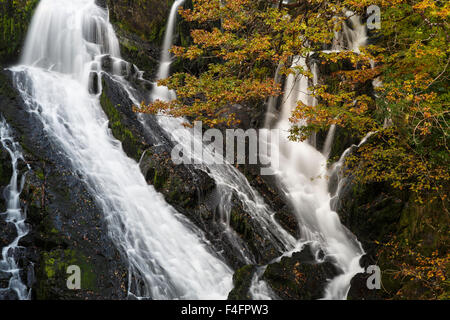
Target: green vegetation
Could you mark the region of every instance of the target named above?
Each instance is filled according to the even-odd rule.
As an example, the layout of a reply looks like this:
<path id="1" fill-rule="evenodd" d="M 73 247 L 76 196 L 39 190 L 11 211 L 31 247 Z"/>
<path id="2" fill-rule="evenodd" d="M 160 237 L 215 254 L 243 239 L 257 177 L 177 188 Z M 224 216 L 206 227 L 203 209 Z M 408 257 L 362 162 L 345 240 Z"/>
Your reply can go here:
<path id="1" fill-rule="evenodd" d="M 39 280 L 36 293 L 37 299 L 52 299 L 53 292 L 49 288 L 66 288 L 65 282 L 69 275 L 67 272 L 67 268 L 72 265 L 76 265 L 80 267 L 81 273 L 81 290 L 97 291 L 98 289 L 96 285 L 96 276 L 91 265 L 89 263 L 90 259 L 79 252 L 69 249 L 64 250 L 60 249 L 56 249 L 48 252 L 46 251 L 42 252 L 41 257 L 41 265 L 39 269 L 41 273 L 38 278 Z M 54 284 L 58 282 L 58 286 Z"/>
<path id="2" fill-rule="evenodd" d="M 129 156 L 133 158 L 138 162 L 143 152 L 139 141 L 133 134 L 122 122 L 122 117 L 117 109 L 120 108 L 120 105 L 115 106 L 109 99 L 104 90 L 99 100 L 101 105 L 109 120 L 109 125 L 115 138 L 121 141 L 123 145 L 124 150 Z M 103 87 L 105 84 L 103 81 Z"/>
<path id="3" fill-rule="evenodd" d="M 246 265 L 236 271 L 233 276 L 233 283 L 234 287 L 232 291 L 228 294 L 228 300 L 251 300 L 249 292 L 253 275 L 257 268 L 253 265 Z"/>
<path id="4" fill-rule="evenodd" d="M 301 74 L 312 77 L 311 72 L 300 67 L 290 68 L 293 56 L 305 57 L 309 65 L 313 57 L 322 73 L 318 83 L 309 89 L 319 102 L 315 106 L 299 103 L 291 118 L 292 123 L 291 136 L 292 140 L 304 140 L 314 132 L 325 133 L 331 125 L 336 125 L 342 141 L 359 141 L 370 132 L 374 133 L 364 145 L 347 158 L 347 166 L 359 188 L 376 182 L 405 194 L 408 209 L 401 210 L 401 221 L 392 228 L 401 234 L 397 237 L 386 235 L 395 243 L 397 262 L 393 267 L 402 275 L 409 271 L 448 266 L 450 259 L 447 253 L 449 216 L 448 203 L 450 154 L 448 146 L 449 128 L 449 76 L 448 69 L 450 60 L 448 43 L 450 4 L 445 1 L 417 0 L 352 0 L 335 1 L 315 0 L 289 2 L 260 0 L 192 0 L 192 6 L 179 11 L 185 21 L 191 25 L 191 41 L 173 47 L 172 51 L 180 60 L 204 66 L 193 71 L 178 72 L 159 83 L 177 91 L 178 98 L 170 102 L 157 101 L 140 109 L 148 113 L 163 112 L 172 116 L 184 116 L 191 120 L 203 121 L 206 126 L 233 125 L 239 123 L 239 118 L 229 113 L 230 105 L 241 104 L 251 112 L 260 107 L 269 97 L 283 94 L 281 86 L 273 80 L 277 66 L 281 65 L 280 75 Z M 323 48 L 330 48 L 337 33 L 349 19 L 344 12 L 349 10 L 363 17 L 369 5 L 377 5 L 381 10 L 382 29 L 371 31 L 371 43 L 357 52 L 348 49 L 337 52 L 323 52 Z M 432 297 L 445 295 L 449 288 L 447 278 L 435 272 L 425 281 L 421 272 L 411 276 L 422 285 L 429 288 L 428 282 L 433 282 Z M 406 296 L 420 298 L 431 297 L 419 290 L 409 290 Z M 426 257 L 422 260 L 404 258 L 404 252 Z M 414 225 L 422 225 L 421 232 L 408 232 Z M 433 237 L 432 244 L 424 245 L 424 237 Z M 392 294 L 402 298 L 403 291 L 397 288 Z M 388 256 L 396 253 L 391 244 L 385 246 L 390 249 Z M 372 87 L 373 80 L 379 82 L 380 86 Z"/>
<path id="5" fill-rule="evenodd" d="M 39 0 L 0 0 L 0 63 L 15 62 L 19 55 L 19 50 L 23 43 L 32 14 Z"/>
<path id="6" fill-rule="evenodd" d="M 167 12 L 174 0 L 167 0 L 163 1 L 159 0 L 115 0 L 113 1 L 109 0 L 108 4 L 111 14 L 112 21 L 123 31 L 134 34 L 143 40 L 152 42 L 161 43 L 164 35 Z"/>

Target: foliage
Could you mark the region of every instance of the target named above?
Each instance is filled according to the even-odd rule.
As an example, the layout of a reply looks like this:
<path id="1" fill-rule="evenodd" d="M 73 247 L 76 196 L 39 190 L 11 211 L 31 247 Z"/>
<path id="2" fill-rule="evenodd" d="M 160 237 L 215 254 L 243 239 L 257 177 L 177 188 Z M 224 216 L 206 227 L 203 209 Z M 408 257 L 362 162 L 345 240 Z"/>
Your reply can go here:
<path id="1" fill-rule="evenodd" d="M 383 16 L 382 39 L 378 45 L 380 53 L 375 57 L 380 64 L 381 79 L 384 83 L 378 89 L 373 111 L 367 113 L 366 118 L 380 118 L 376 127 L 376 139 L 360 150 L 363 161 L 358 160 L 359 172 L 371 170 L 373 174 L 363 178 L 371 180 L 383 179 L 399 189 L 408 188 L 419 195 L 419 201 L 431 194 L 436 195 L 430 199 L 438 197 L 443 201 L 445 213 L 449 214 L 446 206 L 449 176 L 448 122 L 449 118 L 448 69 L 450 59 L 448 45 L 448 24 L 447 19 L 450 7 L 447 2 L 433 1 L 396 1 L 395 7 L 381 1 Z M 382 125 L 381 120 L 388 119 L 390 126 Z M 354 160 L 353 168 L 357 167 Z"/>
<path id="2" fill-rule="evenodd" d="M 416 297 L 430 299 L 448 299 L 448 293 L 450 290 L 450 283 L 447 276 L 450 265 L 450 254 L 447 252 L 439 252 L 439 250 L 434 250 L 430 255 L 425 255 L 419 251 L 420 248 L 416 248 L 406 241 L 399 241 L 395 237 L 392 240 L 384 244 L 382 250 L 380 250 L 379 255 L 385 255 L 392 262 L 393 266 L 391 270 L 385 270 L 385 272 L 391 275 L 393 279 L 405 282 L 410 285 L 404 285 L 394 294 L 398 298 L 404 298 L 413 295 Z M 415 291 L 413 293 L 406 291 Z"/>
<path id="3" fill-rule="evenodd" d="M 232 105 L 239 104 L 256 108 L 263 106 L 260 101 L 282 93 L 280 85 L 273 80 L 276 67 L 281 66 L 280 75 L 285 76 L 290 73 L 301 74 L 312 77 L 310 72 L 299 67 L 290 68 L 293 55 L 313 60 L 328 74 L 309 89 L 319 102 L 314 106 L 299 103 L 292 115 L 291 138 L 303 140 L 313 132 L 326 130 L 333 124 L 346 129 L 359 139 L 374 131 L 374 135 L 358 152 L 348 159 L 349 168 L 364 182 L 385 181 L 400 189 L 408 189 L 418 194 L 419 198 L 440 199 L 445 204 L 449 178 L 448 120 L 449 116 L 448 69 L 449 62 L 448 27 L 449 3 L 442 1 L 418 0 L 327 1 L 321 0 L 296 1 L 284 5 L 282 1 L 258 0 L 194 0 L 192 8 L 179 10 L 183 18 L 196 27 L 191 30 L 192 44 L 186 47 L 173 47 L 172 51 L 179 59 L 198 60 L 208 67 L 204 72 L 179 72 L 159 83 L 177 91 L 178 98 L 170 102 L 157 101 L 149 106 L 142 106 L 142 112 L 163 112 L 173 116 L 185 116 L 211 126 L 222 124 L 231 125 L 240 122 L 229 110 Z M 378 41 L 355 52 L 349 48 L 338 51 L 322 51 L 331 47 L 336 34 L 348 20 L 347 10 L 363 16 L 367 7 L 376 4 L 382 9 L 382 29 L 370 35 Z M 374 80 L 381 84 L 374 89 L 371 84 Z"/>
<path id="4" fill-rule="evenodd" d="M 289 66 L 293 55 L 300 54 L 306 55 L 319 47 L 307 47 L 306 43 L 331 42 L 333 37 L 332 26 L 333 17 L 332 12 L 337 10 L 333 4 L 328 4 L 324 1 L 313 1 L 311 5 L 315 8 L 324 7 L 315 13 L 306 21 L 299 15 L 288 16 L 288 9 L 280 5 L 273 6 L 273 1 L 234 0 L 230 1 L 208 0 L 194 0 L 192 9 L 181 9 L 180 12 L 184 19 L 199 27 L 191 31 L 192 45 L 186 47 L 174 47 L 172 51 L 177 57 L 191 60 L 200 59 L 207 67 L 207 71 L 197 74 L 184 72 L 178 73 L 160 83 L 176 90 L 179 98 L 169 103 L 158 102 L 146 107 L 142 111 L 151 112 L 163 111 L 174 116 L 186 116 L 194 118 L 212 126 L 224 123 L 229 125 L 240 121 L 226 111 L 233 104 L 260 105 L 258 102 L 281 92 L 280 87 L 273 79 L 275 67 L 279 64 Z M 305 70 L 293 70 L 285 66 L 280 73 L 285 75 L 293 71 L 309 73 Z M 321 20 L 316 17 L 327 14 Z M 327 28 L 322 28 L 325 21 Z"/>

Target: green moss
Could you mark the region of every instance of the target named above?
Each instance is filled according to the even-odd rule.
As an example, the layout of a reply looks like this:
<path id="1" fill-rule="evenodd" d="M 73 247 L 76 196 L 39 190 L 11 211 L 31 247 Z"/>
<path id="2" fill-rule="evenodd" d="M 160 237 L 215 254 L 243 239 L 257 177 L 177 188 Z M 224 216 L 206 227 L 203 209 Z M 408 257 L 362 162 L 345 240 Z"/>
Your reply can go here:
<path id="1" fill-rule="evenodd" d="M 45 176 L 43 170 L 39 168 L 39 169 L 36 170 L 35 173 L 38 178 L 42 181 L 43 181 L 45 180 Z"/>
<path id="2" fill-rule="evenodd" d="M 11 85 L 11 80 L 2 73 L 0 73 L 0 95 L 5 97 L 9 99 L 13 99 L 17 97 L 17 95 L 16 91 Z M 1 57 L 0 59 L 0 64 L 1 62 Z"/>
<path id="3" fill-rule="evenodd" d="M 163 39 L 166 26 L 167 12 L 173 3 L 172 0 L 166 2 L 168 3 L 162 5 L 161 0 L 146 0 L 122 1 L 109 1 L 109 5 L 111 13 L 111 21 L 121 30 L 136 35 L 144 41 L 160 44 L 162 44 Z M 156 11 L 155 6 L 159 6 Z M 130 12 L 135 12 L 131 16 Z"/>
<path id="4" fill-rule="evenodd" d="M 153 184 L 156 190 L 161 190 L 165 184 L 167 180 L 167 176 L 162 172 L 161 172 L 156 169 L 155 168 L 154 173 Z"/>
<path id="5" fill-rule="evenodd" d="M 17 0 L 13 1 L 9 0 L 0 0 L 0 64 L 9 62 L 13 60 L 17 59 L 19 50 L 23 43 L 29 23 L 31 19 L 34 10 L 39 0 Z"/>
<path id="6" fill-rule="evenodd" d="M 115 106 L 109 99 L 104 90 L 100 99 L 101 105 L 103 109 L 109 120 L 109 125 L 115 138 L 121 141 L 125 152 L 131 157 L 138 161 L 141 156 L 143 151 L 138 140 L 129 129 L 124 126 L 122 122 L 122 118 L 117 108 L 120 108 L 120 105 Z M 105 83 L 102 84 L 105 86 Z"/>
<path id="7" fill-rule="evenodd" d="M 251 285 L 251 281 L 256 268 L 254 265 L 246 265 L 235 272 L 233 276 L 233 281 L 234 287 L 232 291 L 228 294 L 228 300 L 250 300 L 251 298 L 249 294 L 249 289 Z"/>
<path id="8" fill-rule="evenodd" d="M 246 218 L 243 214 L 234 208 L 231 210 L 230 217 L 230 224 L 234 231 L 235 230 L 246 242 L 251 241 L 253 238 L 253 231 Z"/>
<path id="9" fill-rule="evenodd" d="M 41 253 L 41 265 L 38 269 L 38 281 L 36 293 L 38 299 L 52 299 L 52 294 L 51 290 L 56 290 L 54 289 L 65 291 L 65 290 L 70 291 L 67 287 L 67 280 L 70 275 L 67 272 L 67 268 L 72 265 L 79 266 L 81 271 L 81 290 L 98 291 L 96 283 L 96 276 L 90 263 L 90 259 L 84 255 L 79 251 L 68 249 L 64 250 L 60 249 L 50 251 Z"/>

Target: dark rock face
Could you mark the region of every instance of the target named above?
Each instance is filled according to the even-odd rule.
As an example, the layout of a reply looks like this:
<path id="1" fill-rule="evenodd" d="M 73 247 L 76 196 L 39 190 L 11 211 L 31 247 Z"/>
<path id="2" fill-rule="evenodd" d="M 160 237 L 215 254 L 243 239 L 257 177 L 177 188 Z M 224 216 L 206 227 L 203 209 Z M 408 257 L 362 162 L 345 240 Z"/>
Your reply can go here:
<path id="1" fill-rule="evenodd" d="M 6 64 L 7 65 L 16 63 L 20 55 L 20 50 L 23 44 L 28 26 L 35 8 L 37 6 L 38 0 L 22 0 L 18 1 L 4 1 L 0 2 L 0 65 Z"/>
<path id="2" fill-rule="evenodd" d="M 160 44 L 163 38 L 167 19 L 172 1 L 148 0 L 101 0 L 101 5 L 108 6 L 112 23 L 115 24 L 117 34 L 121 47 L 121 52 L 125 60 L 132 62 L 137 65 L 144 71 L 147 78 L 151 79 L 156 73 L 159 62 L 160 52 Z"/>
<path id="3" fill-rule="evenodd" d="M 356 185 L 350 176 L 342 191 L 335 209 L 339 214 L 342 223 L 350 229 L 362 243 L 364 248 L 370 249 L 374 240 L 381 241 L 385 240 L 387 236 L 395 232 L 401 217 L 401 213 L 405 205 L 405 195 L 383 184 L 374 183 L 369 185 Z"/>
<path id="4" fill-rule="evenodd" d="M 4 192 L 4 188 L 9 184 L 12 174 L 11 160 L 8 152 L 2 148 L 0 148 L 0 212 L 4 212 L 6 209 L 6 202 L 3 196 Z M 4 229 L 0 227 L 0 230 Z"/>
<path id="5" fill-rule="evenodd" d="M 5 221 L 3 215 L 0 215 L 0 248 L 2 248 L 12 243 L 17 236 L 17 232 L 15 227 L 14 224 Z"/>
<path id="6" fill-rule="evenodd" d="M 352 279 L 350 283 L 350 289 L 347 296 L 347 300 L 377 300 L 382 299 L 382 297 L 379 290 L 375 289 L 368 289 L 367 284 L 368 279 L 370 276 L 370 274 L 364 273 L 357 273 Z"/>
<path id="7" fill-rule="evenodd" d="M 27 112 L 22 100 L 11 84 L 11 74 L 3 71 L 0 75 L 0 112 L 13 129 L 16 140 L 22 145 L 24 157 L 32 169 L 27 174 L 26 184 L 21 196 L 23 206 L 27 211 L 27 222 L 30 230 L 29 234 L 22 239 L 19 244 L 25 247 L 18 260 L 22 271 L 22 280 L 32 288 L 32 297 L 38 299 L 123 299 L 127 297 L 127 264 L 109 238 L 106 224 L 101 210 L 95 203 L 81 178 L 70 170 L 71 166 L 70 161 L 62 154 L 57 145 L 47 137 L 39 120 L 33 115 Z M 67 277 L 66 269 L 70 265 L 78 265 L 81 269 L 81 290 L 69 290 L 66 285 Z M 30 268 L 30 264 L 34 265 L 34 269 Z"/>
<path id="8" fill-rule="evenodd" d="M 338 271 L 330 261 L 326 261 L 321 263 L 317 263 L 309 245 L 306 245 L 302 251 L 294 253 L 291 257 L 283 257 L 279 262 L 273 263 L 268 265 L 266 270 L 263 275 L 263 279 L 269 284 L 272 289 L 281 299 L 292 300 L 309 300 L 322 298 L 325 292 L 324 290 L 328 280 L 338 275 Z"/>
<path id="9" fill-rule="evenodd" d="M 100 99 L 100 103 L 109 120 L 109 126 L 114 136 L 122 142 L 122 146 L 126 154 L 137 161 L 139 161 L 145 147 L 145 139 L 142 134 L 142 129 L 136 114 L 132 111 L 133 103 L 129 100 L 127 92 L 118 85 L 108 74 L 104 74 L 102 79 L 103 81 L 103 91 Z"/>
<path id="10" fill-rule="evenodd" d="M 277 176 L 264 175 L 260 175 L 261 165 L 242 165 L 237 168 L 242 172 L 249 182 L 251 186 L 257 190 L 267 204 L 274 210 L 276 219 L 284 229 L 291 233 L 294 237 L 298 238 L 300 237 L 300 233 L 297 220 L 294 213 L 294 209 L 290 205 L 290 201 L 283 196 L 282 187 L 276 177 Z"/>
<path id="11" fill-rule="evenodd" d="M 235 272 L 233 276 L 233 283 L 234 287 L 232 291 L 228 294 L 228 300 L 251 300 L 251 295 L 250 297 L 249 291 L 251 284 L 252 278 L 256 270 L 256 266 L 252 265 L 246 265 Z"/>
<path id="12" fill-rule="evenodd" d="M 161 0 L 100 0 L 99 4 L 103 6 L 107 5 L 110 11 L 111 20 L 114 22 L 119 22 L 124 24 L 124 28 L 132 32 L 138 36 L 153 42 L 161 40 L 165 30 L 164 29 L 169 11 L 173 1 L 167 0 L 159 1 Z"/>

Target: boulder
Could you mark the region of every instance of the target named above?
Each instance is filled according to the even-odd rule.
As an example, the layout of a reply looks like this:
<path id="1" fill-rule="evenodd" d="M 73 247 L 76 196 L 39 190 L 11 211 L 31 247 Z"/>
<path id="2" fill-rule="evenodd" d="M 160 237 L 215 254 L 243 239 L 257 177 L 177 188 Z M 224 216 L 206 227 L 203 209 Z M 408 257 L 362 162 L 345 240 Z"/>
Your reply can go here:
<path id="1" fill-rule="evenodd" d="M 251 300 L 251 297 L 249 291 L 251 284 L 253 276 L 256 270 L 256 265 L 246 265 L 235 272 L 233 276 L 233 283 L 234 287 L 232 291 L 228 294 L 228 300 Z"/>
<path id="2" fill-rule="evenodd" d="M 263 275 L 263 281 L 264 279 L 279 298 L 287 300 L 315 300 L 323 297 L 325 293 L 325 289 L 329 279 L 331 279 L 338 275 L 339 271 L 335 267 L 332 262 L 327 259 L 323 262 L 318 263 L 315 259 L 311 246 L 308 244 L 299 252 L 293 253 L 291 257 L 283 257 L 280 261 L 268 265 Z"/>

